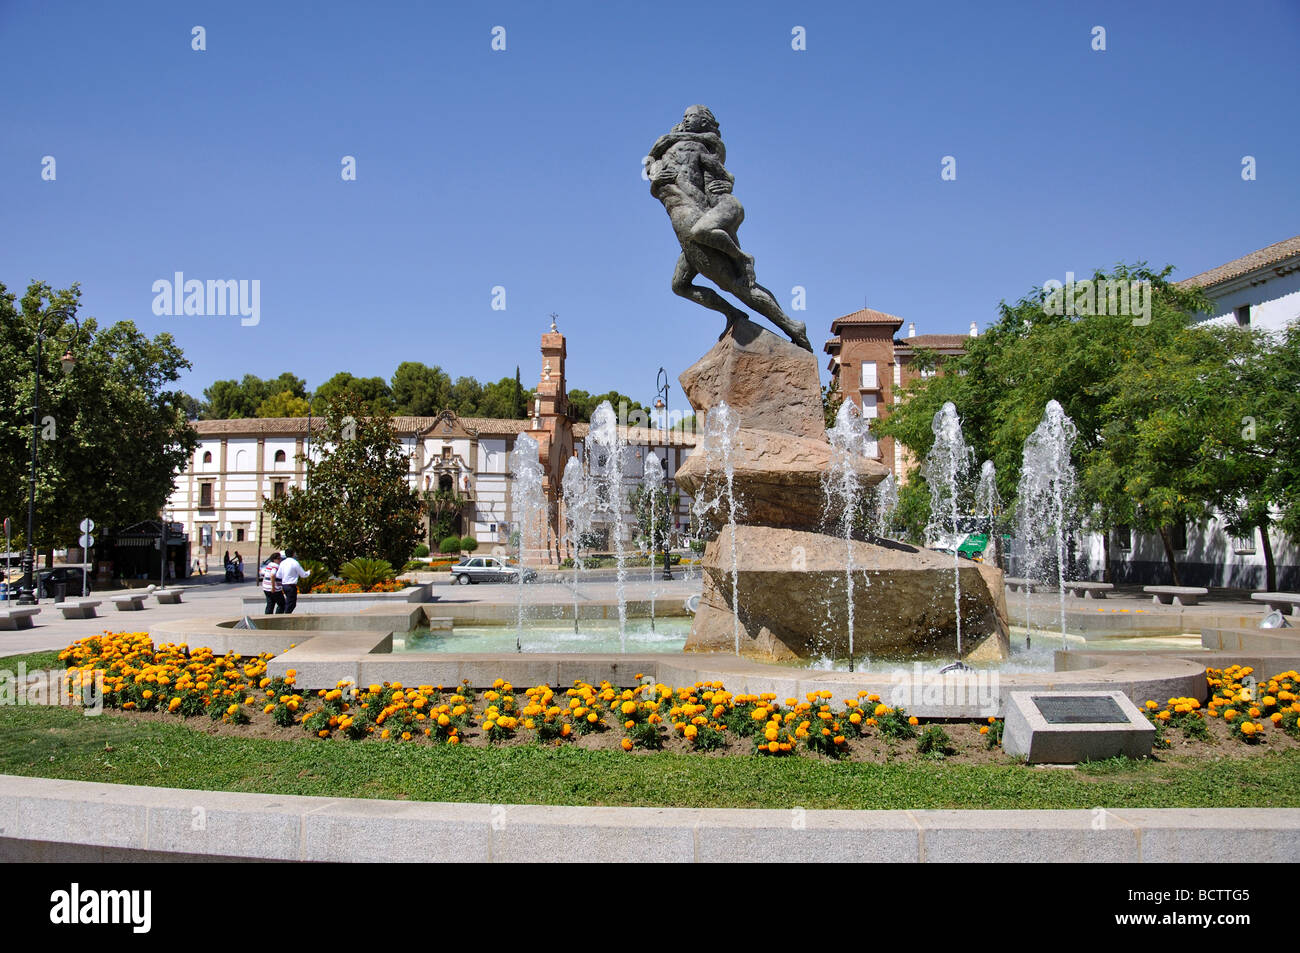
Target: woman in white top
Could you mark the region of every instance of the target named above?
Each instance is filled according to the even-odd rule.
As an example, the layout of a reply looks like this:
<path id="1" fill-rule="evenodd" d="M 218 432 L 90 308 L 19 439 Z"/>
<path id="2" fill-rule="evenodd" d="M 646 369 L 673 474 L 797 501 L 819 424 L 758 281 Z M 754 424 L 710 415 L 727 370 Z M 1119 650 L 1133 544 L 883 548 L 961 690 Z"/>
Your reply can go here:
<path id="1" fill-rule="evenodd" d="M 265 614 L 285 613 L 285 595 L 277 575 L 280 564 L 280 553 L 273 553 L 266 565 L 260 570 L 261 586 L 266 598 Z"/>

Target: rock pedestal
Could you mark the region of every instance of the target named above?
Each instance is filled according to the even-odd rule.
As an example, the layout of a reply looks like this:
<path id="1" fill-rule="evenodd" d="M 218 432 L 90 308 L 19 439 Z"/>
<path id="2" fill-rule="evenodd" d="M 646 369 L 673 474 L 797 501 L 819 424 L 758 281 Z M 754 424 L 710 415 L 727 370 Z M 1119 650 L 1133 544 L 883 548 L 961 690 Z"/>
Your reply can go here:
<path id="1" fill-rule="evenodd" d="M 819 379 L 814 355 L 747 321 L 738 321 L 706 355 L 678 378 L 694 409 L 705 415 L 722 400 L 738 417 L 740 427 L 728 452 L 738 513 L 736 527 L 723 525 L 706 545 L 703 562 L 704 588 L 686 651 L 735 651 L 738 632 L 740 654 L 774 662 L 824 656 L 844 658 L 849 650 L 846 567 L 852 550 L 854 611 L 854 653 L 923 654 L 951 657 L 957 652 L 952 559 L 941 554 L 886 540 L 852 541 L 822 531 L 826 501 L 821 481 L 832 460 L 825 430 Z M 1001 571 L 981 564 L 965 562 L 961 569 L 962 656 L 979 661 L 1004 658 L 1009 648 Z M 679 485 L 694 497 L 712 499 L 726 493 L 722 455 L 716 447 L 699 448 L 676 474 Z M 856 464 L 864 488 L 881 481 L 888 471 L 880 462 L 864 458 Z M 737 598 L 733 599 L 732 538 L 734 542 Z"/>

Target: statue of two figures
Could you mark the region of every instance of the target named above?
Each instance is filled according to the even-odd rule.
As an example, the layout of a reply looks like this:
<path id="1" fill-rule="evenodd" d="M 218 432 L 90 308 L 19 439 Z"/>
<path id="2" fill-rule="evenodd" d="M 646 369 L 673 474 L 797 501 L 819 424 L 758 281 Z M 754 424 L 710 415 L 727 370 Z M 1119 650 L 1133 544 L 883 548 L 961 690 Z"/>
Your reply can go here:
<path id="1" fill-rule="evenodd" d="M 753 257 L 741 250 L 736 233 L 744 217 L 743 205 L 731 194 L 734 178 L 725 168 L 725 150 L 717 120 L 706 106 L 689 106 L 681 122 L 659 138 L 650 151 L 647 171 L 651 184 L 651 194 L 665 206 L 682 249 L 672 280 L 673 292 L 727 317 L 724 337 L 736 321 L 749 317 L 712 289 L 692 283 L 700 274 L 776 325 L 799 347 L 812 351 L 803 323 L 788 318 L 771 292 L 756 282 Z"/>

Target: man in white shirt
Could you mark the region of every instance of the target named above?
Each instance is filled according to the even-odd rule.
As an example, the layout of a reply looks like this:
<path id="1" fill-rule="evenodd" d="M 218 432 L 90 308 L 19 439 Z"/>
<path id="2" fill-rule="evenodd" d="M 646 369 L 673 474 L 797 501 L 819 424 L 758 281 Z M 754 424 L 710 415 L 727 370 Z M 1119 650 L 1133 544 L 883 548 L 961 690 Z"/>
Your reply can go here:
<path id="1" fill-rule="evenodd" d="M 298 594 L 298 579 L 311 576 L 310 571 L 303 568 L 294 556 L 296 551 L 292 548 L 285 548 L 275 577 L 280 581 L 284 595 L 284 606 L 280 611 L 285 614 L 292 614 L 296 606 Z"/>

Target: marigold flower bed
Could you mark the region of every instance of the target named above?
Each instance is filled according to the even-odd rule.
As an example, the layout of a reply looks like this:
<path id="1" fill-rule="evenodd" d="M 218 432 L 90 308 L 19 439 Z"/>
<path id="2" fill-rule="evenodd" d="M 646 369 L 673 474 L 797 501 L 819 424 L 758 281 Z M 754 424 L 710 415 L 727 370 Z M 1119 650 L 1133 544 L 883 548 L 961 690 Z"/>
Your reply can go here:
<path id="1" fill-rule="evenodd" d="M 620 749 L 629 752 L 665 750 L 781 758 L 807 754 L 831 759 L 886 760 L 904 755 L 974 761 L 1006 759 L 1000 750 L 1002 722 L 926 723 L 866 692 L 837 701 L 826 691 L 795 698 L 731 693 L 720 681 L 673 688 L 636 675 L 633 686 L 578 683 L 566 688 L 539 685 L 520 690 L 500 678 L 481 692 L 466 683 L 458 686 L 341 683 L 331 690 L 299 691 L 292 670 L 283 678 L 267 675 L 268 653 L 255 657 L 217 656 L 209 649 L 154 643 L 145 633 L 108 633 L 75 642 L 58 656 L 70 671 L 70 693 L 102 674 L 105 707 L 155 717 L 199 718 L 214 728 L 281 738 L 310 736 L 320 740 L 481 746 L 532 743 Z M 1290 747 L 1300 743 L 1298 676 L 1292 671 L 1255 683 L 1250 668 L 1232 667 L 1207 673 L 1212 698 L 1204 709 L 1195 698 L 1171 698 L 1163 705 L 1148 700 L 1145 707 L 1158 732 L 1156 747 L 1219 754 L 1223 745 Z"/>

